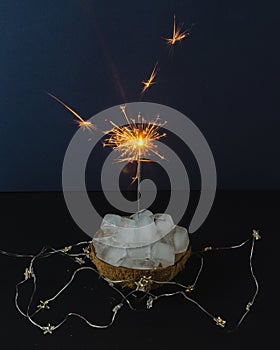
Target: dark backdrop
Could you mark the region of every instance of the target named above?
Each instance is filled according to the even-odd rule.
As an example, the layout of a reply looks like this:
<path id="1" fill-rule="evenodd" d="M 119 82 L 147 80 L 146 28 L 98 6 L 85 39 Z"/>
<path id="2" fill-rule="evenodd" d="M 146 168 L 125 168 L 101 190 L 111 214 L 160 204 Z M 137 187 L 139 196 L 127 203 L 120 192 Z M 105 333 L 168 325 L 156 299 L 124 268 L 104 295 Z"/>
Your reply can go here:
<path id="1" fill-rule="evenodd" d="M 279 10 L 269 2 L 240 0 L 153 1 L 33 0 L 0 0 L 0 103 L 1 107 L 0 130 L 0 191 L 44 191 L 61 189 L 61 169 L 65 151 L 77 127 L 72 120 L 72 116 L 43 91 L 49 90 L 80 112 L 85 118 L 124 101 L 121 85 L 127 101 L 137 101 L 141 82 L 158 57 L 163 58 L 164 65 L 158 77 L 158 82 L 149 92 L 143 100 L 165 104 L 185 113 L 203 131 L 216 159 L 219 189 L 280 189 L 279 141 L 278 136 L 280 123 L 277 115 L 276 94 L 280 82 L 276 77 L 279 62 L 278 51 L 279 41 L 277 29 Z M 15 283 L 22 279 L 27 262 L 0 255 L 1 269 L 0 307 L 1 311 L 0 334 L 2 349 L 73 349 L 116 349 L 179 348 L 183 345 L 192 348 L 238 349 L 263 348 L 278 339 L 279 317 L 276 309 L 277 291 L 275 287 L 279 241 L 278 227 L 279 205 L 279 191 L 218 191 L 211 213 L 199 233 L 191 237 L 194 250 L 207 246 L 227 246 L 239 243 L 251 237 L 252 228 L 260 229 L 262 238 L 256 245 L 253 261 L 256 275 L 260 284 L 260 292 L 254 306 L 238 332 L 230 334 L 223 332 L 194 306 L 177 298 L 155 306 L 148 312 L 131 313 L 128 309 L 121 310 L 115 324 L 105 332 L 92 330 L 81 321 L 72 319 L 51 336 L 45 336 L 19 315 L 13 303 Z M 74 223 L 66 208 L 62 193 L 1 193 L 1 250 L 32 254 L 41 250 L 42 246 L 62 247 L 88 238 Z M 212 312 L 216 312 L 230 322 L 237 320 L 253 289 L 253 282 L 249 274 L 248 246 L 236 251 L 209 255 L 198 288 L 200 301 Z M 99 315 L 105 315 L 103 305 L 93 292 L 104 293 L 99 281 L 87 275 L 75 285 L 51 311 L 59 318 L 64 310 L 81 312 L 86 311 L 91 321 L 99 320 Z M 186 24 L 195 23 L 190 36 L 169 58 L 160 37 L 170 33 L 173 13 Z M 55 283 L 60 283 L 64 277 L 58 271 L 72 267 L 67 262 L 58 267 L 50 261 L 45 266 L 45 274 L 39 269 L 47 289 L 41 289 L 37 296 L 52 294 Z M 180 144 L 177 149 L 187 165 L 193 186 L 197 186 L 193 159 Z M 98 170 L 91 155 L 87 178 L 90 189 L 98 189 Z M 100 162 L 107 153 L 99 147 L 95 155 Z M 154 173 L 144 169 L 147 175 L 162 175 L 158 167 L 153 164 Z M 110 208 L 101 201 L 98 206 L 105 214 Z M 177 277 L 185 284 L 187 268 Z M 163 186 L 168 183 L 165 176 L 157 176 Z M 184 216 L 184 227 L 191 216 Z M 47 313 L 46 319 L 55 322 Z"/>
<path id="2" fill-rule="evenodd" d="M 161 58 L 164 64 L 158 78 L 158 82 L 145 96 L 143 100 L 169 105 L 187 115 L 203 132 L 213 152 L 217 167 L 219 188 L 226 189 L 246 188 L 269 189 L 280 187 L 279 143 L 278 136 L 280 124 L 275 102 L 279 82 L 275 78 L 279 61 L 277 56 L 278 52 L 277 24 L 279 11 L 271 6 L 260 1 L 229 0 L 165 1 L 96 1 L 92 0 L 28 1 L 2 0 L 0 4 L 0 41 L 1 45 L 0 72 L 1 79 L 0 90 L 1 115 L 0 122 L 0 191 L 61 190 L 61 169 L 65 150 L 77 128 L 70 113 L 45 94 L 45 89 L 55 94 L 86 118 L 116 104 L 138 100 L 142 80 L 150 71 L 157 59 Z M 187 25 L 193 24 L 190 37 L 186 40 L 169 56 L 160 37 L 170 34 L 174 14 Z M 88 185 L 91 190 L 99 190 L 98 185 L 93 175 Z M 98 160 L 104 156 L 97 153 Z M 98 168 L 94 167 L 94 172 L 98 174 Z M 194 180 L 193 187 L 199 186 Z"/>

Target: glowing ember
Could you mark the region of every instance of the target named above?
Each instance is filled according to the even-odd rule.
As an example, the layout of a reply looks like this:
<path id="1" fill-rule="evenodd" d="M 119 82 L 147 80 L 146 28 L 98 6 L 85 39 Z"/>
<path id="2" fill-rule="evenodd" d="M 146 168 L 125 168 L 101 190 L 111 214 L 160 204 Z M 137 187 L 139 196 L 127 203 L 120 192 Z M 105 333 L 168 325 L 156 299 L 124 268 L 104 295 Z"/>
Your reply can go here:
<path id="1" fill-rule="evenodd" d="M 179 42 L 187 36 L 189 35 L 189 31 L 188 30 L 182 31 L 181 32 L 183 24 L 179 24 L 179 25 L 176 29 L 176 16 L 174 15 L 173 33 L 173 34 L 172 38 L 164 38 L 165 41 L 166 39 L 167 44 L 171 45 L 175 45 L 176 42 Z"/>
<path id="2" fill-rule="evenodd" d="M 129 124 L 128 125 L 120 126 L 111 121 L 111 123 L 114 128 L 104 133 L 109 136 L 104 142 L 104 146 L 109 146 L 120 153 L 120 156 L 116 160 L 120 162 L 132 162 L 139 159 L 139 151 L 141 155 L 141 162 L 150 160 L 142 159 L 142 157 L 147 158 L 151 152 L 157 155 L 160 159 L 165 159 L 157 150 L 157 146 L 153 142 L 167 135 L 164 133 L 160 134 L 159 129 L 167 123 L 159 123 L 159 116 L 157 116 L 155 120 L 147 122 L 141 115 L 138 115 L 138 120 L 132 119 L 128 119 L 123 105 L 121 108 Z"/>
<path id="3" fill-rule="evenodd" d="M 62 105 L 68 110 L 75 116 L 79 119 L 74 121 L 78 124 L 79 128 L 80 127 L 84 130 L 89 130 L 89 131 L 96 128 L 94 124 L 93 124 L 89 121 L 84 120 L 80 115 L 71 108 L 68 106 L 58 98 L 50 93 L 48 92 L 46 93 Z"/>
<path id="4" fill-rule="evenodd" d="M 120 153 L 119 157 L 115 160 L 118 162 L 129 162 L 138 161 L 138 167 L 136 177 L 133 177 L 133 182 L 139 178 L 140 162 L 150 162 L 151 160 L 147 159 L 151 153 L 157 155 L 160 159 L 164 159 L 164 156 L 159 153 L 157 149 L 156 141 L 166 136 L 166 133 L 160 133 L 160 128 L 164 126 L 167 122 L 161 123 L 159 121 L 159 116 L 157 116 L 155 120 L 147 122 L 141 115 L 138 115 L 138 120 L 130 119 L 126 116 L 125 106 L 120 106 L 121 109 L 129 125 L 119 126 L 111 121 L 114 128 L 104 133 L 108 135 L 103 144 L 105 146 L 109 146 Z"/>
<path id="5" fill-rule="evenodd" d="M 76 122 L 80 128 L 81 127 L 84 130 L 92 130 L 96 129 L 95 125 L 93 124 L 89 121 L 76 121 Z"/>
<path id="6" fill-rule="evenodd" d="M 144 81 L 142 81 L 143 86 L 144 85 L 142 90 L 141 93 L 142 95 L 151 85 L 155 84 L 154 80 L 157 74 L 158 70 L 158 62 L 157 62 L 154 67 L 152 72 L 148 80 Z"/>

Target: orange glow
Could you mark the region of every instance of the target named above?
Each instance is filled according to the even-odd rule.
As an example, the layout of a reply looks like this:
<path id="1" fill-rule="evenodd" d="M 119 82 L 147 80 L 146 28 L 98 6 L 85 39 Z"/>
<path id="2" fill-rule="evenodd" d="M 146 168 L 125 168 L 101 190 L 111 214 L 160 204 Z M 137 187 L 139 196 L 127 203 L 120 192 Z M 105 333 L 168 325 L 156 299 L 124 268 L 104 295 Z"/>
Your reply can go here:
<path id="1" fill-rule="evenodd" d="M 183 24 L 180 24 L 176 29 L 176 16 L 174 15 L 173 33 L 172 38 L 164 38 L 164 39 L 167 43 L 167 44 L 171 45 L 175 45 L 176 42 L 179 42 L 187 36 L 189 35 L 189 32 L 186 30 L 182 32 L 182 28 Z"/>
<path id="2" fill-rule="evenodd" d="M 152 121 L 147 122 L 146 120 L 139 115 L 137 122 L 133 119 L 128 118 L 125 111 L 125 106 L 121 106 L 121 109 L 126 119 L 129 123 L 128 125 L 120 126 L 111 121 L 113 128 L 105 133 L 109 137 L 104 141 L 103 145 L 112 147 L 113 150 L 119 152 L 120 154 L 116 161 L 119 162 L 130 162 L 137 161 L 138 163 L 143 162 L 149 162 L 152 160 L 146 159 L 153 153 L 161 159 L 165 157 L 159 153 L 157 149 L 156 141 L 166 136 L 166 133 L 160 133 L 160 128 L 164 126 L 167 122 L 161 123 L 159 121 L 159 117 Z M 133 182 L 138 178 L 137 175 L 133 178 Z"/>
<path id="3" fill-rule="evenodd" d="M 84 130 L 87 129 L 87 130 L 91 130 L 96 128 L 94 124 L 93 124 L 89 121 L 84 120 L 78 113 L 68 106 L 58 98 L 50 93 L 48 91 L 47 94 L 58 102 L 74 115 L 78 120 L 75 120 L 75 121 L 78 125 L 80 127 Z"/>
<path id="4" fill-rule="evenodd" d="M 144 144 L 143 139 L 141 133 L 138 139 L 137 145 L 140 147 L 142 147 Z"/>
<path id="5" fill-rule="evenodd" d="M 144 85 L 142 89 L 141 94 L 143 94 L 151 85 L 155 84 L 154 80 L 156 76 L 158 71 L 158 66 L 157 68 L 158 63 L 157 61 L 150 76 L 148 80 L 144 81 L 142 81 L 143 86 Z"/>
<path id="6" fill-rule="evenodd" d="M 88 131 L 96 129 L 95 125 L 93 124 L 89 121 L 76 121 L 79 127 L 80 127 L 84 130 L 90 130 Z"/>

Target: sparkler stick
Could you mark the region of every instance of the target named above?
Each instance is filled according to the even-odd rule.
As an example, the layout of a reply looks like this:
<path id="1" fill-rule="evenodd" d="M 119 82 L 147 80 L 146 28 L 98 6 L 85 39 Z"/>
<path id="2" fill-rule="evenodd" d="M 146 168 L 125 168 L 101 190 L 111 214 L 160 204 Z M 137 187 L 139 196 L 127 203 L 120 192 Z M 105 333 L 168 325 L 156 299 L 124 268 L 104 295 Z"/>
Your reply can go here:
<path id="1" fill-rule="evenodd" d="M 137 210 L 139 216 L 140 208 L 141 188 L 141 164 L 142 148 L 144 144 L 143 141 L 143 130 L 141 129 L 141 125 L 140 123 L 141 117 L 139 113 L 138 118 L 138 125 L 140 125 L 140 128 L 138 142 L 137 141 L 138 149 L 137 168 L 136 172 L 137 186 Z"/>
<path id="2" fill-rule="evenodd" d="M 140 206 L 141 190 L 140 185 L 141 187 L 141 144 L 143 144 L 142 138 L 140 138 L 138 142 L 139 143 L 140 143 L 138 154 L 137 167 L 137 175 L 136 173 L 137 181 L 137 202 L 138 214 L 140 211 Z"/>
<path id="3" fill-rule="evenodd" d="M 133 184 L 137 179 L 137 197 L 138 213 L 140 210 L 140 202 L 141 172 L 141 162 L 152 162 L 148 159 L 151 153 L 152 153 L 164 160 L 164 156 L 159 153 L 154 142 L 166 136 L 166 133 L 160 133 L 160 128 L 164 126 L 167 122 L 159 123 L 159 116 L 155 120 L 147 122 L 140 114 L 137 121 L 127 117 L 125 106 L 119 106 L 128 124 L 129 125 L 120 126 L 111 121 L 113 128 L 110 130 L 105 132 L 109 137 L 104 141 L 103 145 L 112 147 L 112 149 L 119 152 L 120 154 L 116 161 L 119 162 L 137 162 L 137 168 L 135 176 L 131 179 Z"/>

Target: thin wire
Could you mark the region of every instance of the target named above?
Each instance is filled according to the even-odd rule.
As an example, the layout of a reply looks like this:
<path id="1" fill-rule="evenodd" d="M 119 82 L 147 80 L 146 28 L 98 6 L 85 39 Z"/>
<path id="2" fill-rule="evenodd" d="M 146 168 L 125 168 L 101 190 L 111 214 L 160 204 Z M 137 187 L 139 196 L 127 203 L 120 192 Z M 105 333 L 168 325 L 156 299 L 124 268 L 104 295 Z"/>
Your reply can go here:
<path id="1" fill-rule="evenodd" d="M 205 313 L 213 319 L 215 318 L 214 316 L 203 307 L 196 301 L 193 299 L 189 297 L 184 293 L 186 292 L 181 291 L 181 294 L 188 300 L 193 303 L 197 306 Z"/>
<path id="2" fill-rule="evenodd" d="M 104 325 L 97 325 L 90 322 L 83 316 L 77 313 L 69 312 L 66 316 L 54 329 L 56 329 L 62 326 L 67 320 L 70 316 L 74 316 L 79 318 L 86 322 L 90 327 L 102 329 L 107 328 L 112 325 L 115 319 L 116 315 L 118 311 L 114 311 L 110 322 L 108 324 Z"/>
<path id="3" fill-rule="evenodd" d="M 201 263 L 199 271 L 197 275 L 193 284 L 191 285 L 196 286 L 198 279 L 199 278 L 202 271 L 204 265 L 204 261 L 203 257 L 199 256 L 200 258 L 200 263 Z"/>
<path id="4" fill-rule="evenodd" d="M 35 255 L 29 255 L 19 254 L 7 252 L 6 251 L 0 250 L 0 254 L 5 255 L 10 257 L 23 258 L 31 258 Z"/>
<path id="5" fill-rule="evenodd" d="M 135 292 L 139 291 L 144 292 L 144 297 L 149 296 L 147 303 L 147 308 L 152 307 L 153 301 L 163 297 L 168 297 L 180 294 L 187 300 L 196 305 L 202 311 L 216 322 L 217 325 L 224 327 L 226 322 L 219 317 L 216 317 L 208 311 L 198 302 L 186 294 L 192 292 L 197 283 L 202 271 L 204 264 L 204 258 L 199 254 L 211 250 L 224 250 L 240 248 L 250 241 L 248 238 L 247 240 L 237 245 L 226 247 L 207 247 L 200 251 L 192 253 L 200 258 L 200 267 L 192 284 L 187 286 L 175 281 L 157 281 L 147 277 L 148 285 L 143 287 L 139 288 L 141 280 L 139 281 L 132 279 L 113 281 L 104 276 L 100 275 L 98 271 L 94 268 L 89 266 L 79 267 L 73 272 L 71 277 L 65 285 L 52 297 L 38 305 L 36 311 L 30 314 L 30 310 L 37 288 L 37 282 L 36 275 L 34 271 L 34 264 L 37 259 L 49 257 L 54 254 L 61 254 L 77 262 L 78 257 L 84 256 L 88 258 L 87 248 L 83 248 L 83 252 L 75 254 L 69 252 L 75 247 L 87 244 L 91 244 L 91 242 L 80 242 L 74 245 L 60 249 L 56 249 L 49 247 L 44 247 L 37 255 L 27 255 L 10 253 L 0 250 L 0 254 L 15 257 L 20 257 L 31 258 L 29 266 L 25 271 L 25 279 L 16 284 L 15 299 L 15 304 L 18 311 L 34 325 L 44 331 L 44 334 L 51 333 L 65 323 L 69 317 L 74 316 L 80 318 L 90 326 L 94 328 L 107 328 L 112 325 L 115 320 L 118 311 L 123 307 L 125 301 L 131 310 L 138 311 L 132 305 L 129 299 L 131 295 L 135 296 Z M 101 278 L 122 297 L 121 301 L 113 308 L 111 320 L 108 324 L 102 325 L 93 324 L 80 314 L 73 312 L 68 313 L 61 322 L 54 326 L 51 325 L 43 326 L 33 320 L 34 316 L 43 309 L 50 308 L 47 304 L 57 298 L 71 285 L 77 274 L 84 270 L 88 270 L 93 271 Z M 249 257 L 250 271 L 255 284 L 255 291 L 251 300 L 247 304 L 244 312 L 234 328 L 229 330 L 231 332 L 239 328 L 241 324 L 249 312 L 256 299 L 259 289 L 259 285 L 254 272 L 252 261 L 255 244 L 255 239 L 261 238 L 253 235 L 251 248 Z M 19 294 L 19 287 L 30 279 L 33 281 L 33 289 L 25 312 L 21 309 L 18 302 Z M 157 295 L 151 293 L 147 287 L 154 283 L 164 285 L 175 285 L 184 289 L 170 293 L 165 293 Z M 136 286 L 135 289 L 126 294 L 117 287 L 118 285 L 130 281 L 134 281 Z"/>
<path id="6" fill-rule="evenodd" d="M 237 245 L 228 246 L 222 247 L 215 247 L 209 246 L 204 248 L 203 250 L 197 251 L 192 252 L 192 255 L 203 253 L 210 251 L 214 251 L 225 250 L 235 249 L 240 248 L 246 244 L 251 240 L 249 239 L 248 239 Z"/>
<path id="7" fill-rule="evenodd" d="M 34 256 L 35 255 L 27 254 L 23 254 L 13 253 L 2 250 L 0 250 L 0 254 L 3 255 L 11 257 L 22 258 L 33 258 Z M 55 253 L 57 253 L 61 251 L 63 254 L 63 249 L 66 249 L 64 248 L 58 249 L 54 249 L 50 247 L 48 248 L 53 250 L 53 251 L 48 253 L 48 255 L 43 255 L 40 257 L 44 258 Z M 83 241 L 77 243 L 72 246 L 68 246 L 71 247 L 77 247 L 81 245 L 91 244 L 91 241 Z M 79 254 L 77 255 L 81 255 L 83 254 Z M 74 254 L 73 255 L 74 257 Z"/>
<path id="8" fill-rule="evenodd" d="M 178 291 L 171 293 L 167 293 L 161 294 L 156 296 L 150 293 L 148 294 L 152 296 L 154 300 L 156 300 L 163 297 L 169 297 L 180 294 L 189 301 L 193 303 L 197 306 L 205 313 L 213 319 L 216 318 L 210 313 L 196 301 L 186 295 L 185 291 Z M 190 286 L 193 287 L 190 291 L 192 291 L 194 288 L 202 271 L 204 263 L 203 264 L 203 259 L 200 255 L 200 263 L 201 261 L 200 267 L 194 281 Z M 186 286 L 177 282 L 169 281 L 171 282 L 163 281 L 164 282 L 157 281 L 157 283 L 162 284 L 174 284 L 184 288 L 187 290 L 188 288 L 188 286 Z"/>
<path id="9" fill-rule="evenodd" d="M 45 331 L 47 330 L 47 333 L 52 333 L 52 331 L 58 328 L 65 323 L 70 316 L 75 316 L 83 320 L 92 327 L 97 328 L 106 328 L 110 326 L 114 321 L 117 313 L 120 308 L 119 303 L 118 307 L 113 310 L 113 314 L 111 320 L 108 324 L 104 325 L 95 325 L 90 322 L 83 316 L 79 314 L 71 312 L 67 314 L 63 320 L 59 324 L 55 326 L 50 326 L 45 327 L 40 325 L 31 318 L 40 311 L 42 310 L 42 308 L 37 310 L 31 315 L 29 314 L 29 310 L 32 303 L 37 286 L 36 281 L 36 276 L 33 270 L 33 266 L 35 259 L 39 258 L 45 251 L 45 247 L 39 254 L 33 257 L 29 266 L 29 271 L 33 271 L 32 272 L 31 276 L 33 280 L 33 290 L 28 304 L 26 313 L 22 311 L 18 304 L 19 289 L 18 291 L 19 285 L 25 283 L 27 279 L 22 280 L 16 285 L 15 304 L 17 309 L 23 316 L 28 318 L 31 323 L 37 327 Z M 77 273 L 83 270 L 91 270 L 98 273 L 97 270 L 91 267 L 82 267 L 75 270 L 71 278 L 67 283 L 54 297 L 48 299 L 43 303 L 49 303 L 49 301 L 52 301 L 58 297 L 72 282 L 74 278 Z M 59 251 L 52 248 L 52 252 L 56 252 L 59 253 Z M 49 254 L 45 255 L 49 257 Z"/>
<path id="10" fill-rule="evenodd" d="M 260 236 L 255 237 L 255 233 L 253 233 L 252 243 L 251 246 L 249 258 L 249 263 L 251 275 L 253 278 L 255 285 L 255 291 L 251 300 L 246 304 L 245 311 L 242 315 L 241 317 L 234 328 L 228 330 L 228 332 L 232 332 L 237 330 L 251 309 L 259 292 L 259 285 L 256 276 L 255 276 L 253 267 L 252 262 L 253 254 L 254 250 L 255 240 L 260 238 Z M 235 245 L 227 247 L 208 247 L 204 248 L 204 250 L 196 252 L 192 254 L 203 253 L 209 251 L 216 251 L 221 250 L 236 249 L 240 248 L 246 244 L 251 240 L 249 239 L 248 239 L 243 242 L 237 245 Z M 255 231 L 254 229 L 253 232 Z"/>
<path id="11" fill-rule="evenodd" d="M 70 279 L 56 294 L 52 297 L 46 300 L 48 302 L 55 300 L 59 295 L 63 293 L 63 291 L 65 291 L 75 278 L 76 274 L 83 270 L 93 270 L 94 272 L 98 272 L 94 268 L 85 266 L 86 267 L 81 267 L 75 270 L 72 275 Z"/>
<path id="12" fill-rule="evenodd" d="M 32 324 L 42 329 L 42 327 L 32 320 L 32 316 L 36 314 L 39 310 L 35 311 L 30 317 L 29 312 L 29 310 L 33 301 L 34 296 L 37 288 L 36 277 L 35 273 L 34 272 L 33 267 L 35 260 L 39 257 L 45 252 L 47 248 L 45 246 L 38 254 L 32 257 L 31 261 L 27 270 L 28 271 L 25 272 L 29 274 L 25 275 L 25 279 L 16 284 L 15 301 L 15 303 L 16 307 L 21 314 L 25 317 L 27 317 Z M 19 290 L 19 286 L 24 283 L 30 278 L 28 277 L 31 277 L 33 281 L 33 287 L 29 302 L 27 306 L 27 310 L 25 314 L 21 309 L 18 304 Z"/>
<path id="13" fill-rule="evenodd" d="M 187 289 L 189 286 L 184 285 L 178 282 L 172 281 L 159 281 L 153 280 L 153 283 L 161 284 L 164 285 L 164 284 L 171 285 L 176 285 L 181 287 L 185 289 Z M 200 259 L 200 267 L 198 272 L 194 281 L 190 286 L 192 286 L 194 288 L 197 283 L 198 279 L 199 278 L 203 268 L 204 264 L 204 259 L 200 256 L 199 255 Z"/>
<path id="14" fill-rule="evenodd" d="M 120 303 L 121 304 L 123 304 L 124 301 L 128 304 L 129 308 L 134 311 L 137 311 L 137 309 L 132 306 L 128 298 L 131 295 L 136 291 L 134 290 L 132 291 L 126 295 L 123 293 L 117 288 L 113 285 L 110 285 L 112 289 L 113 289 L 119 293 L 122 297 L 122 299 Z"/>
<path id="15" fill-rule="evenodd" d="M 253 269 L 252 261 L 254 249 L 255 239 L 253 239 L 252 242 L 250 253 L 250 257 L 249 261 L 250 267 L 250 271 L 254 281 L 255 285 L 255 293 L 254 293 L 252 298 L 251 301 L 248 302 L 245 308 L 245 311 L 238 322 L 234 328 L 229 330 L 231 332 L 237 330 L 247 315 L 250 311 L 250 310 L 254 303 L 259 291 L 259 285 Z"/>

